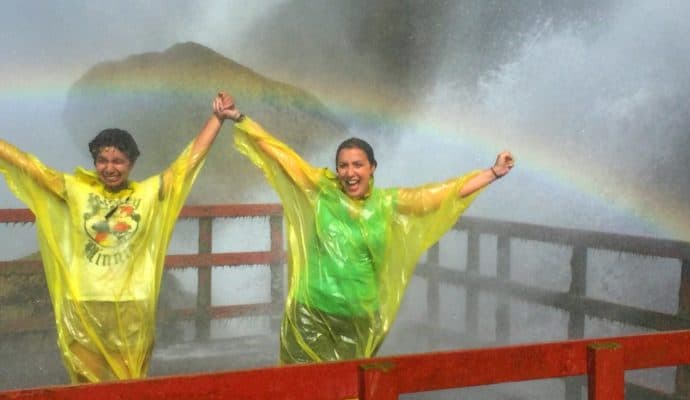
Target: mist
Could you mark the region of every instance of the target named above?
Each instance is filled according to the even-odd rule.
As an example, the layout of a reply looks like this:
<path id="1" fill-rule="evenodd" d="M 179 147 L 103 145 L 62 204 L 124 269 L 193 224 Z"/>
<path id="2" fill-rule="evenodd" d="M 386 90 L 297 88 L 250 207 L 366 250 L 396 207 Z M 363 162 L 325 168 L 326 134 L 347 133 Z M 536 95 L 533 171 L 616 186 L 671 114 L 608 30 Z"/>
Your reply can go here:
<path id="1" fill-rule="evenodd" d="M 687 156 L 690 145 L 687 119 L 690 52 L 686 40 L 689 28 L 683 21 L 690 13 L 689 5 L 679 2 L 541 2 L 426 2 L 422 4 L 359 1 L 319 6 L 296 0 L 283 4 L 261 17 L 261 23 L 249 30 L 266 44 L 247 54 L 255 69 L 309 89 L 353 121 L 353 134 L 380 140 L 379 155 L 395 161 L 392 165 L 382 161 L 377 180 L 385 185 L 412 185 L 491 165 L 498 150 L 511 149 L 519 162 L 510 180 L 491 187 L 469 211 L 471 215 L 686 240 L 690 232 L 683 222 L 690 213 L 686 201 L 690 185 Z"/>
<path id="2" fill-rule="evenodd" d="M 377 159 L 376 184 L 381 187 L 410 186 L 441 180 L 492 165 L 498 152 L 507 148 L 515 154 L 517 165 L 510 175 L 487 188 L 470 207 L 466 215 L 505 220 L 688 241 L 690 237 L 690 161 L 690 41 L 690 3 L 682 1 L 550 1 L 433 1 L 419 2 L 379 1 L 315 2 L 307 0 L 135 1 L 105 3 L 20 1 L 10 0 L 1 4 L 0 137 L 33 154 L 49 166 L 64 171 L 92 164 L 85 143 L 76 142 L 64 126 L 62 114 L 69 88 L 95 64 L 149 52 L 160 52 L 179 42 L 194 41 L 275 80 L 300 87 L 316 95 L 348 128 L 348 133 L 373 143 Z M 677 284 L 677 268 L 664 260 L 625 260 L 634 272 L 627 282 L 609 255 L 599 255 L 605 265 L 595 272 L 593 294 L 671 313 L 678 299 L 667 295 Z M 538 252 L 530 246 L 516 246 L 513 255 L 522 280 L 566 288 L 570 277 L 558 270 L 568 263 L 563 248 Z M 214 293 L 214 304 L 250 303 L 264 299 L 268 272 L 239 271 L 219 273 L 239 295 Z M 514 341 L 544 340 L 544 332 L 559 332 L 564 319 L 539 309 L 524 310 L 532 324 L 515 330 Z M 10 238 L 2 259 L 12 259 L 36 251 L 33 226 L 0 226 L 0 237 Z M 196 251 L 186 238 L 197 228 L 183 222 L 175 233 L 170 251 L 185 253 Z M 419 313 L 413 300 L 424 295 L 420 282 L 412 282 L 400 319 L 412 319 Z M 334 147 L 302 156 L 314 165 L 333 167 Z M 25 208 L 2 183 L 0 187 L 0 208 Z M 251 194 L 250 202 L 277 202 L 275 194 L 268 190 Z M 616 334 L 630 327 L 593 327 L 588 334 Z M 460 319 L 453 305 L 444 305 L 450 324 Z M 180 272 L 184 288 L 194 292 L 195 280 Z M 215 238 L 234 235 L 233 228 L 218 228 Z M 394 340 L 383 347 L 384 355 L 398 352 Z M 452 251 L 444 257 L 449 261 L 463 256 Z M 99 115 L 83 115 L 84 120 L 99 121 Z M 247 331 L 264 328 L 261 321 Z M 213 249 L 229 246 L 221 241 Z M 239 231 L 248 231 L 241 221 Z"/>
<path id="3" fill-rule="evenodd" d="M 682 2 L 560 2 L 486 3 L 433 1 L 423 5 L 382 2 L 315 3 L 295 0 L 253 2 L 251 6 L 230 0 L 199 4 L 185 1 L 114 4 L 89 7 L 77 2 L 46 5 L 40 2 L 5 2 L 0 20 L 8 33 L 0 38 L 0 51 L 7 55 L 0 70 L 0 130 L 5 138 L 55 168 L 71 172 L 75 165 L 90 165 L 87 152 L 65 132 L 60 115 L 67 89 L 93 64 L 166 48 L 179 41 L 196 41 L 267 76 L 308 89 L 351 124 L 352 133 L 380 144 L 375 150 L 383 161 L 376 180 L 380 186 L 414 185 L 486 167 L 500 150 L 511 149 L 519 162 L 510 180 L 493 186 L 469 212 L 474 215 L 654 236 L 685 240 L 688 229 L 673 222 L 690 214 L 685 201 L 690 185 L 690 167 L 685 157 L 690 147 L 687 119 L 690 53 L 687 42 L 689 6 Z M 322 154 L 304 155 L 314 164 L 331 166 L 331 148 Z M 9 207 L 22 207 L 2 186 L 0 200 Z M 554 204 L 535 212 L 534 204 Z M 264 192 L 257 199 L 271 199 Z M 83 116 L 98 121 L 98 115 Z"/>

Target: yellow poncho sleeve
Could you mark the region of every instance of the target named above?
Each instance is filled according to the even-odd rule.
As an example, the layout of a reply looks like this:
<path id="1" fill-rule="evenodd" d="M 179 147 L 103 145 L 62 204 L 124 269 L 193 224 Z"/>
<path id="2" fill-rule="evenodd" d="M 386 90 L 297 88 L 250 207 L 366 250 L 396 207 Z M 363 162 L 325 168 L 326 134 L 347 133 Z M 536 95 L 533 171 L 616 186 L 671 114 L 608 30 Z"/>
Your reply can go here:
<path id="1" fill-rule="evenodd" d="M 163 173 L 140 182 L 131 182 L 128 188 L 116 194 L 108 193 L 93 172 L 80 169 L 73 175 L 58 173 L 46 167 L 34 157 L 19 150 L 4 141 L 0 141 L 0 169 L 14 194 L 27 205 L 36 216 L 37 237 L 54 311 L 60 351 L 72 381 L 76 383 L 79 375 L 93 382 L 112 379 L 140 378 L 146 375 L 154 339 L 156 308 L 167 247 L 179 213 L 204 160 L 205 154 L 191 154 L 191 143 Z M 101 360 L 100 368 L 88 361 L 90 357 Z M 84 349 L 88 350 L 90 356 L 84 357 Z"/>
<path id="2" fill-rule="evenodd" d="M 286 145 L 269 134 L 258 124 L 248 118 L 235 126 L 235 146 L 261 169 L 278 194 L 284 207 L 288 250 L 289 286 L 281 334 L 281 360 L 286 363 L 333 360 L 358 357 L 371 357 L 375 354 L 393 323 L 408 283 L 420 256 L 453 226 L 478 193 L 462 198 L 458 196 L 459 190 L 476 172 L 443 182 L 405 189 L 373 189 L 370 197 L 363 201 L 352 200 L 343 193 L 335 174 L 325 168 L 317 169 L 308 164 Z M 316 325 L 323 326 L 322 332 L 311 330 Z M 353 329 L 340 329 L 344 325 L 354 325 Z M 323 337 L 333 337 L 332 341 L 324 341 Z"/>

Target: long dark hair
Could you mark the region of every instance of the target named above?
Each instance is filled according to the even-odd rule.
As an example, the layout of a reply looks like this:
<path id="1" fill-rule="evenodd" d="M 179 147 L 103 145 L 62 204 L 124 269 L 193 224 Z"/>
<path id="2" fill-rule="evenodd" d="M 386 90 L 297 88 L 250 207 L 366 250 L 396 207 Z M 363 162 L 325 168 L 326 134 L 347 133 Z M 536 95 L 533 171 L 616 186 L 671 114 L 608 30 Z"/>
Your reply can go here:
<path id="1" fill-rule="evenodd" d="M 365 152 L 367 158 L 371 165 L 375 167 L 377 166 L 377 162 L 374 156 L 374 152 L 372 147 L 369 143 L 362 139 L 354 137 L 350 137 L 352 138 L 347 139 L 340 144 L 337 149 L 335 158 L 336 166 L 337 168 L 338 158 L 339 154 L 341 150 L 346 149 L 356 148 L 360 149 Z"/>

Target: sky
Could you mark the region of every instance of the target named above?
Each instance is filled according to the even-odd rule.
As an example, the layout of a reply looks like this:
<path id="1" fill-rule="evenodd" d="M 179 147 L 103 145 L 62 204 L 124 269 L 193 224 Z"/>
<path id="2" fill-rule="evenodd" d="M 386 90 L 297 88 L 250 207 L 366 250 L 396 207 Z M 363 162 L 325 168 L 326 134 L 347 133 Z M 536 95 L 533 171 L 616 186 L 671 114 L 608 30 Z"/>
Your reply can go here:
<path id="1" fill-rule="evenodd" d="M 610 0 L 573 2 L 565 0 L 391 2 L 356 0 L 330 2 L 326 0 L 221 0 L 73 1 L 3 0 L 0 6 L 0 137 L 32 153 L 51 167 L 66 171 L 91 162 L 81 143 L 74 143 L 60 120 L 68 88 L 95 64 L 147 52 L 161 52 L 179 42 L 195 41 L 271 78 L 299 86 L 316 94 L 334 113 L 352 122 L 352 135 L 366 135 L 378 153 L 377 184 L 388 186 L 419 184 L 490 166 L 499 150 L 510 149 L 518 164 L 509 176 L 492 185 L 467 211 L 473 216 L 688 241 L 690 237 L 690 161 L 690 40 L 690 2 L 679 0 L 639 1 Z M 595 278 L 594 294 L 628 300 L 635 295 L 644 307 L 656 302 L 671 310 L 676 306 L 677 278 L 674 268 L 650 268 L 647 258 L 627 270 L 610 262 Z M 568 262 L 516 248 L 518 262 L 534 269 L 521 274 L 521 279 L 538 281 L 546 269 L 564 265 Z M 0 227 L 0 238 L 12 238 L 12 250 L 21 253 L 34 246 L 31 226 Z M 0 183 L 0 209 L 25 207 Z M 308 156 L 312 162 L 329 164 L 333 157 L 330 151 Z M 403 97 L 409 108 L 399 109 L 391 92 Z M 651 274 L 628 280 L 630 270 Z M 269 194 L 257 194 L 257 201 L 276 199 Z M 184 246 L 185 238 L 178 235 L 173 241 Z M 650 282 L 660 290 L 645 289 Z"/>
<path id="2" fill-rule="evenodd" d="M 0 24 L 0 52 L 3 56 L 0 71 L 0 135 L 17 146 L 38 156 L 44 163 L 61 170 L 70 171 L 77 165 L 90 165 L 87 153 L 73 151 L 78 144 L 71 142 L 60 119 L 66 93 L 70 86 L 95 64 L 105 61 L 119 60 L 133 54 L 162 51 L 180 41 L 196 41 L 212 48 L 221 47 L 234 54 L 232 48 L 243 48 L 238 38 L 256 18 L 282 1 L 268 0 L 247 3 L 240 1 L 205 1 L 202 8 L 198 2 L 180 1 L 144 1 L 98 2 L 66 1 L 62 2 L 11 1 L 1 3 Z M 13 207 L 21 206 L 11 196 L 0 196 Z M 234 17 L 221 19 L 220 16 L 229 14 Z M 56 146 L 63 147 L 61 152 L 55 153 Z M 99 118 L 95 115 L 83 118 Z"/>
<path id="3" fill-rule="evenodd" d="M 91 166 L 89 155 L 82 150 L 83 143 L 73 143 L 62 123 L 62 111 L 67 91 L 72 84 L 94 65 L 104 61 L 121 59 L 133 54 L 162 51 L 180 41 L 196 41 L 210 47 L 221 47 L 234 54 L 233 48 L 241 49 L 243 45 L 237 38 L 258 17 L 282 1 L 268 0 L 249 2 L 235 0 L 195 2 L 183 1 L 141 1 L 99 2 L 67 1 L 55 2 L 10 0 L 0 3 L 0 52 L 3 56 L 0 65 L 0 137 L 35 155 L 47 165 L 62 171 L 72 171 L 76 165 Z M 15 238 L 14 245 L 7 249 L 3 259 L 10 259 L 36 251 L 33 229 L 29 226 L 0 226 L 0 236 Z M 1 208 L 26 208 L 3 183 L 0 187 Z M 83 116 L 88 119 L 99 116 Z"/>
<path id="4" fill-rule="evenodd" d="M 78 75 L 94 64 L 106 60 L 118 59 L 133 54 L 151 51 L 160 51 L 179 41 L 196 41 L 212 47 L 222 47 L 226 49 L 242 49 L 242 44 L 236 38 L 258 17 L 284 0 L 262 0 L 254 2 L 245 2 L 238 0 L 212 0 L 201 2 L 176 0 L 168 1 L 150 1 L 88 2 L 68 0 L 59 2 L 29 1 L 11 1 L 3 1 L 1 19 L 3 34 L 0 38 L 0 48 L 3 55 L 3 70 L 13 70 L 17 67 L 46 72 L 50 76 L 51 71 Z"/>
<path id="5" fill-rule="evenodd" d="M 687 19 L 690 7 L 682 1 L 638 2 L 613 0 L 581 3 L 529 1 L 494 5 L 473 1 L 410 3 L 349 1 L 334 3 L 297 0 L 265 0 L 246 2 L 237 0 L 191 1 L 51 2 L 10 0 L 1 3 L 0 68 L 0 136 L 37 155 L 47 165 L 68 171 L 91 162 L 83 152 L 66 152 L 83 144 L 71 142 L 60 120 L 66 90 L 94 64 L 147 52 L 160 52 L 179 42 L 195 41 L 263 74 L 310 90 L 339 115 L 373 120 L 375 125 L 353 126 L 353 135 L 362 130 L 395 130 L 395 141 L 366 132 L 377 146 L 380 163 L 377 180 L 386 185 L 411 185 L 448 177 L 449 171 L 461 172 L 490 165 L 499 150 L 513 150 L 519 165 L 509 178 L 492 187 L 469 211 L 471 215 L 686 240 L 690 230 L 683 221 L 690 209 L 684 203 L 690 169 L 680 150 L 690 147 L 687 119 L 690 68 Z M 398 83 L 401 95 L 413 98 L 415 107 L 401 114 L 387 97 L 379 96 L 377 82 Z M 22 206 L 1 186 L 0 198 L 9 208 Z M 313 159 L 331 160 L 330 152 Z"/>

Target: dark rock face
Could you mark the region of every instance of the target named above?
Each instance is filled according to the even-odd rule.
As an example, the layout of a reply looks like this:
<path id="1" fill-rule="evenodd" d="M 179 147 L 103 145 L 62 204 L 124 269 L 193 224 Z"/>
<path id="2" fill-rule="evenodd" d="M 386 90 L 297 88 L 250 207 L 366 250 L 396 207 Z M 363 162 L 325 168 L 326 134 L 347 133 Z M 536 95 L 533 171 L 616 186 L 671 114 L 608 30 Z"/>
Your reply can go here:
<path id="1" fill-rule="evenodd" d="M 345 129 L 314 96 L 302 90 L 264 77 L 203 46 L 193 43 L 176 44 L 163 52 L 136 55 L 119 61 L 107 62 L 94 66 L 72 86 L 64 112 L 64 121 L 77 145 L 86 149 L 86 144 L 102 129 L 116 127 L 128 130 L 136 138 L 142 154 L 134 171 L 134 179 L 140 179 L 158 173 L 168 165 L 193 138 L 211 113 L 211 100 L 218 90 L 225 90 L 233 94 L 241 110 L 306 157 L 318 149 L 335 150 L 335 143 L 346 136 Z M 256 201 L 252 189 L 266 185 L 258 169 L 232 148 L 232 123 L 226 123 L 210 154 L 189 199 L 188 203 L 231 203 Z"/>

